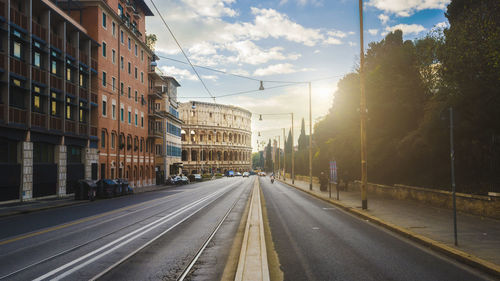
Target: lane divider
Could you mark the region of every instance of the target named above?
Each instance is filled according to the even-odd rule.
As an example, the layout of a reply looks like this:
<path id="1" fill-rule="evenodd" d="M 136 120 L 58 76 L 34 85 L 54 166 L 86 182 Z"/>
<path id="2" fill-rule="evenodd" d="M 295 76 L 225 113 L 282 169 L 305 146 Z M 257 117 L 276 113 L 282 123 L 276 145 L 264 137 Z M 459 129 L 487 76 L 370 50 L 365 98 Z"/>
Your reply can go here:
<path id="1" fill-rule="evenodd" d="M 259 179 L 255 178 L 253 190 L 248 217 L 243 240 L 236 274 L 235 281 L 241 281 L 245 280 L 256 281 L 258 280 L 269 281 L 270 279 L 264 231 L 260 193 Z"/>

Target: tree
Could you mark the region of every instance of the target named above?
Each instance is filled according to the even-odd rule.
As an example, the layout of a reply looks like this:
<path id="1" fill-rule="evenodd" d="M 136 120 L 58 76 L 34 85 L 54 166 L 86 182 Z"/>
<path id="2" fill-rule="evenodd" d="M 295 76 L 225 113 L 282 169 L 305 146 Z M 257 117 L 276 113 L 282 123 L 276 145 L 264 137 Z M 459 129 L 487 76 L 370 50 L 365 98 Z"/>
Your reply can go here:
<path id="1" fill-rule="evenodd" d="M 268 172 L 273 170 L 273 166 L 272 151 L 271 141 L 270 138 L 267 147 L 266 145 L 265 152 L 265 171 Z"/>
<path id="2" fill-rule="evenodd" d="M 146 37 L 146 44 L 150 50 L 154 52 L 155 51 L 155 47 L 157 40 L 157 36 L 154 34 L 147 34 Z"/>

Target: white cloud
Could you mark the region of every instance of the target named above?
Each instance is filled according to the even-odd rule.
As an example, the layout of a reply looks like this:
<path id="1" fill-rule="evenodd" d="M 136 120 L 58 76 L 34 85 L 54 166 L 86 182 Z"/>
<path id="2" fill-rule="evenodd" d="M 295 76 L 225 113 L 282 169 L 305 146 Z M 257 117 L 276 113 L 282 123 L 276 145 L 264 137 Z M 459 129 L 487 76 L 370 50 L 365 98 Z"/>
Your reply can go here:
<path id="1" fill-rule="evenodd" d="M 267 50 L 262 49 L 250 40 L 246 40 L 230 43 L 225 45 L 225 48 L 229 51 L 235 52 L 237 54 L 236 57 L 230 58 L 230 62 L 240 62 L 247 63 L 253 65 L 265 63 L 272 60 L 296 60 L 301 56 L 298 54 L 292 54 L 286 55 L 281 52 L 285 49 L 282 47 L 273 47 Z"/>
<path id="2" fill-rule="evenodd" d="M 449 27 L 449 24 L 446 22 L 442 22 L 435 24 L 433 28 L 438 29 L 444 29 Z"/>
<path id="3" fill-rule="evenodd" d="M 433 9 L 437 9 L 444 10 L 451 0 L 370 0 L 367 4 L 368 6 L 372 6 L 387 13 L 391 13 L 401 17 L 407 17 L 417 12 L 422 10 Z"/>
<path id="4" fill-rule="evenodd" d="M 368 29 L 368 32 L 369 34 L 374 36 L 378 34 L 378 29 Z"/>
<path id="5" fill-rule="evenodd" d="M 314 52 L 314 54 L 317 54 L 321 52 L 320 50 L 316 49 Z"/>
<path id="6" fill-rule="evenodd" d="M 342 41 L 339 39 L 334 37 L 330 37 L 326 39 L 323 43 L 329 45 L 338 45 L 342 44 Z"/>
<path id="7" fill-rule="evenodd" d="M 293 64 L 287 63 L 283 63 L 285 64 L 278 64 L 270 65 L 264 68 L 259 68 L 254 72 L 254 76 L 264 76 L 276 74 L 288 74 L 297 72 L 302 71 L 311 71 L 314 69 L 306 68 L 300 69 L 296 69 Z"/>
<path id="8" fill-rule="evenodd" d="M 349 41 L 348 43 L 351 47 L 356 46 L 357 46 L 357 43 L 355 42 Z"/>
<path id="9" fill-rule="evenodd" d="M 388 22 L 390 18 L 388 18 L 390 17 L 384 14 L 380 14 L 378 17 L 379 19 L 382 23 L 384 25 Z"/>
<path id="10" fill-rule="evenodd" d="M 337 30 L 333 30 L 335 31 L 329 31 L 326 33 L 330 36 L 334 37 L 343 38 L 347 36 L 347 34 L 345 32 Z"/>
<path id="11" fill-rule="evenodd" d="M 239 14 L 236 11 L 226 6 L 227 4 L 231 4 L 235 2 L 235 0 L 184 0 L 183 2 L 200 16 L 213 17 L 217 17 L 226 16 L 233 17 Z"/>
<path id="12" fill-rule="evenodd" d="M 218 79 L 218 76 L 214 75 L 201 75 L 202 79 L 206 80 L 210 80 L 215 81 Z"/>
<path id="13" fill-rule="evenodd" d="M 421 32 L 426 30 L 422 25 L 416 24 L 397 24 L 399 25 L 389 26 L 384 29 L 388 32 L 393 31 L 398 29 L 403 31 L 403 34 L 417 34 Z M 386 34 L 381 34 L 383 35 L 387 34 L 385 33 Z"/>
<path id="14" fill-rule="evenodd" d="M 190 80 L 197 80 L 197 79 L 196 75 L 185 69 L 180 69 L 174 66 L 161 66 L 160 68 L 161 70 L 165 75 L 172 76 L 176 77 L 176 79 L 183 80 L 183 79 Z"/>

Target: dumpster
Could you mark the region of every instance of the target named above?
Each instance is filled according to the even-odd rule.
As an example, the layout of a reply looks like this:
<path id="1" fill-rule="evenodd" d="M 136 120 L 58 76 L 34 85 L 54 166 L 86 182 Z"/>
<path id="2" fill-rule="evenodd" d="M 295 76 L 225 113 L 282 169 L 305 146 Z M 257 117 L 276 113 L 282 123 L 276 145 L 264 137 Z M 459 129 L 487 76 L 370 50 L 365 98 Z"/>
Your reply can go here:
<path id="1" fill-rule="evenodd" d="M 121 190 L 121 194 L 124 195 L 129 194 L 129 183 L 127 179 L 121 178 L 117 178 L 119 179 L 115 179 L 115 181 L 119 186 L 120 184 Z"/>
<path id="2" fill-rule="evenodd" d="M 97 186 L 95 181 L 93 180 L 89 180 L 81 179 L 83 180 L 79 180 L 75 190 L 75 200 L 85 200 L 89 199 L 91 200 L 95 199 Z"/>
<path id="3" fill-rule="evenodd" d="M 113 180 L 109 179 L 102 179 L 97 182 L 97 196 L 99 197 L 106 198 L 110 198 L 114 196 L 115 191 L 117 183 Z"/>

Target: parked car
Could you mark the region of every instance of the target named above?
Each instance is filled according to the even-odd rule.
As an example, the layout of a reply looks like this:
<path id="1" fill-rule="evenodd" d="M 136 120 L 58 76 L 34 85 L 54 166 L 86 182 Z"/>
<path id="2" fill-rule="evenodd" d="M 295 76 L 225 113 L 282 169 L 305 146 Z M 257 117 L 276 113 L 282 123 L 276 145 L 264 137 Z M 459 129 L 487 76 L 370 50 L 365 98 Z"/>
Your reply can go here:
<path id="1" fill-rule="evenodd" d="M 265 172 L 264 172 L 259 172 L 259 176 L 264 176 L 265 178 L 266 174 Z"/>
<path id="2" fill-rule="evenodd" d="M 236 171 L 235 176 L 241 176 L 243 175 L 239 172 L 237 172 Z"/>
<path id="3" fill-rule="evenodd" d="M 183 175 L 179 175 L 181 176 L 177 176 L 173 178 L 172 182 L 175 184 L 187 184 L 189 183 L 189 179 L 185 176 Z"/>
<path id="4" fill-rule="evenodd" d="M 202 177 L 201 174 L 194 174 L 194 180 L 197 181 L 202 181 Z"/>
<path id="5" fill-rule="evenodd" d="M 244 172 L 242 176 L 245 177 L 249 177 L 250 173 L 248 172 Z"/>
<path id="6" fill-rule="evenodd" d="M 234 177 L 234 171 L 230 170 L 226 172 L 225 175 L 225 176 L 230 177 Z"/>

